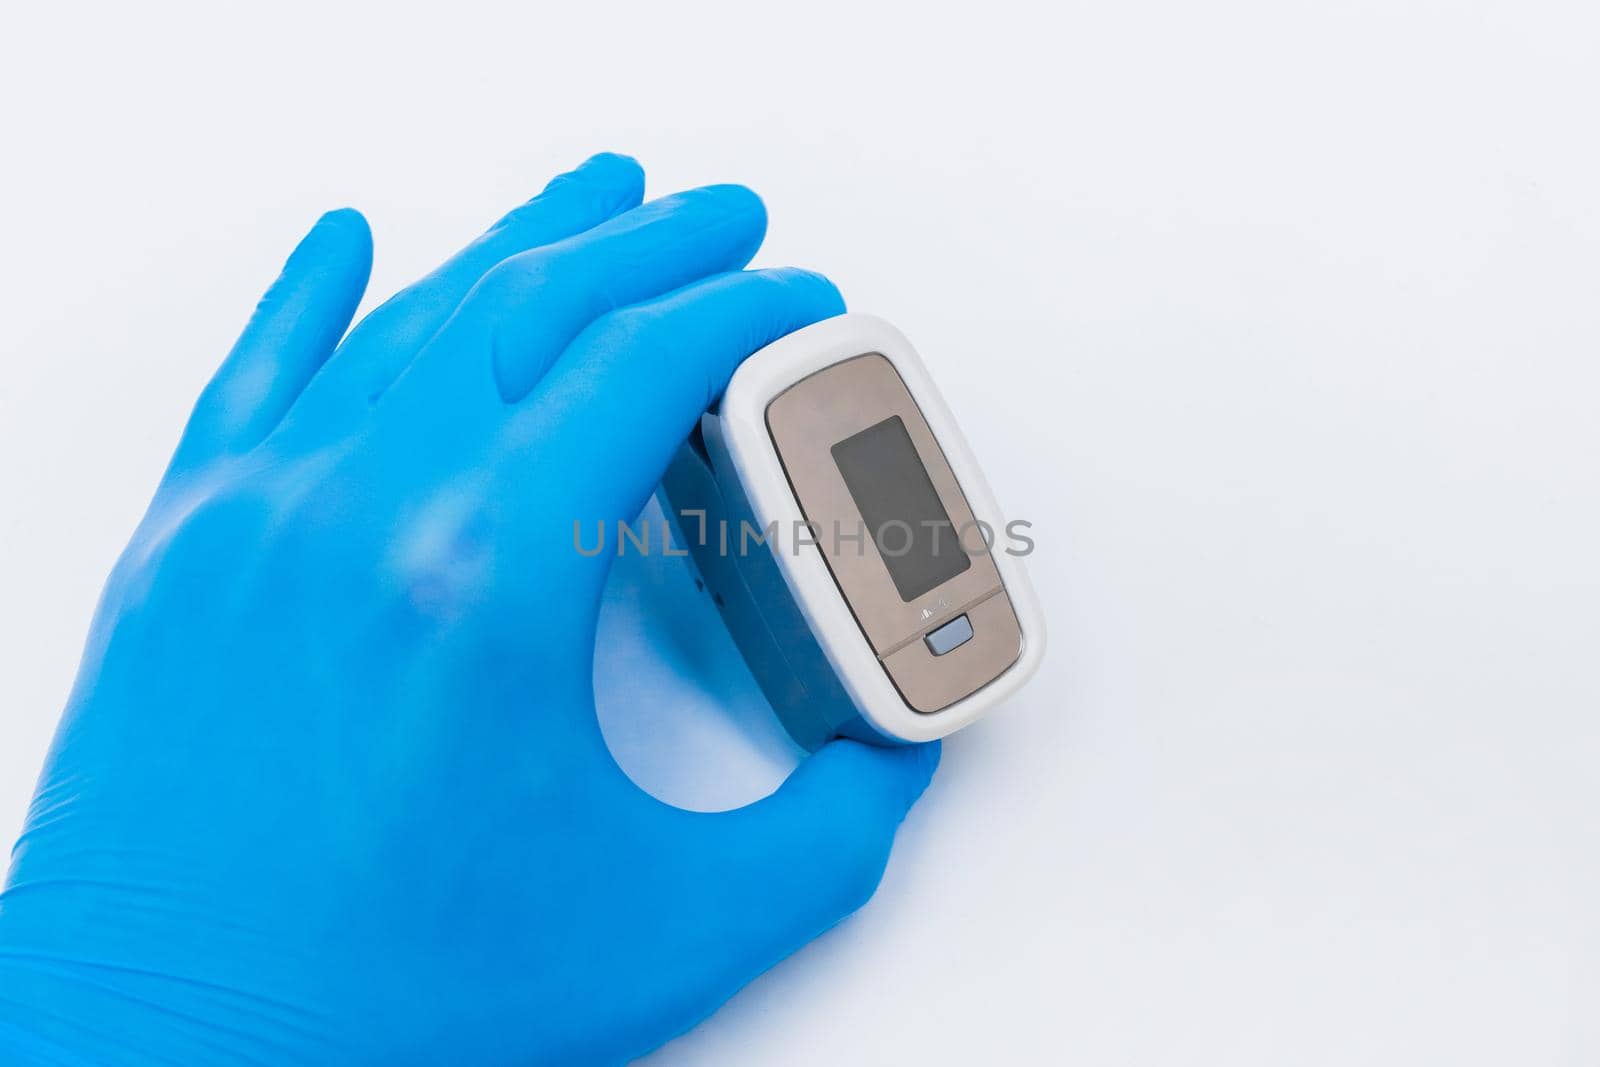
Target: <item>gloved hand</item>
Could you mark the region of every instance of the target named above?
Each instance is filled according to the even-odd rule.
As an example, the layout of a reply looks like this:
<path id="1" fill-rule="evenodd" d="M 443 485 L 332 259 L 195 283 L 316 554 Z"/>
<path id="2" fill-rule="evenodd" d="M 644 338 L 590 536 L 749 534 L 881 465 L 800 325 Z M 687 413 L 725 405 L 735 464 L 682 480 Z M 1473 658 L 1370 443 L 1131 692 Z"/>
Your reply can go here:
<path id="1" fill-rule="evenodd" d="M 809 758 L 771 798 L 721 815 L 684 812 L 645 795 L 613 763 L 597 727 L 592 691 L 594 628 L 608 560 L 575 551 L 572 527 L 635 517 L 680 442 L 747 353 L 843 307 L 824 278 L 796 270 L 741 271 L 764 236 L 764 208 L 748 189 L 717 185 L 639 205 L 644 178 L 632 160 L 605 154 L 560 177 L 434 273 L 375 310 L 341 343 L 370 271 L 370 231 L 355 211 L 329 213 L 304 238 L 199 402 L 147 515 L 111 576 L 0 902 L 0 1047 L 7 1062 L 510 1063 L 625 1060 L 689 1028 L 752 978 L 863 904 L 877 885 L 897 824 L 931 777 L 938 747 L 885 749 L 839 740 Z"/>

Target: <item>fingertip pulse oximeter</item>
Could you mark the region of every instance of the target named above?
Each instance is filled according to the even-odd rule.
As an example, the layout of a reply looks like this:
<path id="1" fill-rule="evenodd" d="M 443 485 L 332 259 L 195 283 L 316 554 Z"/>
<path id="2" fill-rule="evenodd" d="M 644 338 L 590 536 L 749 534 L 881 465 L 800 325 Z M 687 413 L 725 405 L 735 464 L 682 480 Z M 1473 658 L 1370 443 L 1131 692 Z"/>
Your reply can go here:
<path id="1" fill-rule="evenodd" d="M 761 349 L 739 366 L 722 398 L 678 452 L 661 484 L 665 508 L 746 662 L 791 737 L 811 751 L 837 736 L 889 744 L 928 741 L 963 728 L 1020 688 L 1038 668 L 1046 644 L 1043 619 L 1018 548 L 1001 536 L 1011 530 L 942 397 L 912 345 L 892 325 L 871 315 L 848 314 L 811 325 Z"/>

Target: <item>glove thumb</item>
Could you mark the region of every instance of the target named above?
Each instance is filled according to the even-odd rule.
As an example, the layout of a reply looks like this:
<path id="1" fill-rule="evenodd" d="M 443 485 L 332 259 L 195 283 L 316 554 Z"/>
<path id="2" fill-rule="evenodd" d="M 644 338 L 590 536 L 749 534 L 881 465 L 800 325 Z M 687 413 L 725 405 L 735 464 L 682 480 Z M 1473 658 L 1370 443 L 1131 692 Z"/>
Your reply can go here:
<path id="1" fill-rule="evenodd" d="M 928 785 L 940 759 L 940 742 L 891 748 L 840 739 L 829 743 L 805 760 L 773 795 L 736 813 L 744 823 L 743 868 L 769 906 L 765 917 L 784 926 L 789 952 L 827 929 L 863 905 L 876 890 L 885 868 L 896 829 Z"/>

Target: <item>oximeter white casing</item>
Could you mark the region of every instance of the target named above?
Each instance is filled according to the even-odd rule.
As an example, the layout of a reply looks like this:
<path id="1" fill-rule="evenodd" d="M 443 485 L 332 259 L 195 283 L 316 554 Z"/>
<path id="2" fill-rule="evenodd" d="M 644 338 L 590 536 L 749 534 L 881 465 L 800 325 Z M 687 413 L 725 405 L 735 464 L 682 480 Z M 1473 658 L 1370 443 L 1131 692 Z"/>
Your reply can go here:
<path id="1" fill-rule="evenodd" d="M 953 417 L 915 350 L 899 330 L 873 315 L 847 314 L 802 329 L 754 353 L 738 368 L 723 396 L 682 448 L 663 481 L 664 504 L 729 629 L 789 734 L 810 750 L 839 735 L 882 743 L 924 742 L 959 730 L 1014 693 L 1036 672 L 1045 648 L 1045 625 L 1020 552 L 1001 535 L 1010 528 Z"/>

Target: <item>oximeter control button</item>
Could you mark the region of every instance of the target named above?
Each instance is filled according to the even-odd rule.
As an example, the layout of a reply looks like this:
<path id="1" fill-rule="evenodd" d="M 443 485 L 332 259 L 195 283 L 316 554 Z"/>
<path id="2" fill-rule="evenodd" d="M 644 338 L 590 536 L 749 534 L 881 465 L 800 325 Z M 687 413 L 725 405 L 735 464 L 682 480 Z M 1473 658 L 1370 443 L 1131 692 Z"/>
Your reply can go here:
<path id="1" fill-rule="evenodd" d="M 965 643 L 973 637 L 973 629 L 967 615 L 963 614 L 926 635 L 924 641 L 931 652 L 936 656 L 944 655 Z"/>

